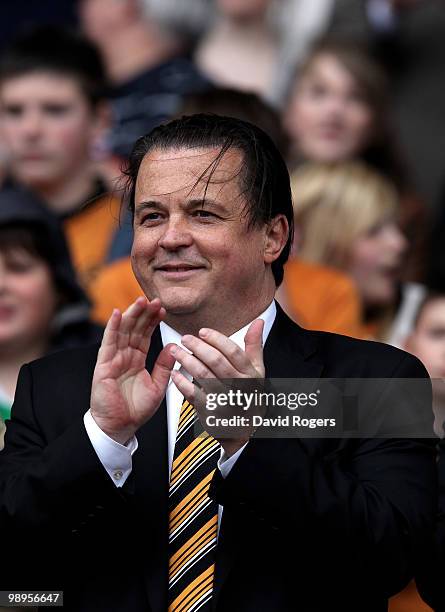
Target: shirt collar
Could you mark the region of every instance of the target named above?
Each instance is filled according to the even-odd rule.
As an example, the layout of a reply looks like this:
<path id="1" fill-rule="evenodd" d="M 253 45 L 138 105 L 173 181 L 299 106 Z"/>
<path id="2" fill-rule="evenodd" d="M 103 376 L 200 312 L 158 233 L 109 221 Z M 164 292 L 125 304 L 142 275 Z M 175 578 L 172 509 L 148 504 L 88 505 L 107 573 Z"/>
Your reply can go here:
<path id="1" fill-rule="evenodd" d="M 256 319 L 261 319 L 264 321 L 263 336 L 263 347 L 265 343 L 275 320 L 277 311 L 275 301 L 273 300 L 266 310 L 259 315 Z M 164 322 L 160 322 L 160 329 L 163 347 L 170 343 L 177 344 L 187 351 L 189 350 L 181 344 L 181 335 L 174 329 Z M 246 325 L 246 326 L 232 334 L 229 338 L 244 350 L 244 338 L 248 328 L 253 321 L 253 320 Z M 182 366 L 177 361 L 174 366 L 174 369 L 178 369 Z"/>

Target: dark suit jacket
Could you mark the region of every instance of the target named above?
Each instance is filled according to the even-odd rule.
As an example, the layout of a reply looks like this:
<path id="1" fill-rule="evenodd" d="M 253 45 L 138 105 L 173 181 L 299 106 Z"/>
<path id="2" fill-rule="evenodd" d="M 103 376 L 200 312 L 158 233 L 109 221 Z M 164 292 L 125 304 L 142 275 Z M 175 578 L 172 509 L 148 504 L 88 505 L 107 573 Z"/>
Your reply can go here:
<path id="1" fill-rule="evenodd" d="M 210 492 L 224 508 L 218 545 L 213 605 L 217 611 L 317 612 L 335 609 L 358 612 L 386 610 L 386 598 L 401 589 L 413 575 L 422 542 L 432 532 L 435 509 L 435 452 L 432 440 L 400 439 L 252 439 L 225 480 L 217 472 Z M 138 433 L 139 448 L 133 457 L 133 471 L 121 490 L 115 487 L 97 457 L 84 428 L 83 416 L 89 405 L 90 387 L 98 347 L 71 351 L 42 359 L 22 368 L 12 418 L 8 425 L 5 450 L 0 456 L 0 528 L 3 548 L 7 543 L 10 574 L 0 587 L 65 589 L 65 610 L 163 612 L 167 610 L 167 509 L 168 479 L 166 403 Z M 264 349 L 267 377 L 426 377 L 425 369 L 415 358 L 392 347 L 298 328 L 280 310 Z M 146 366 L 150 370 L 161 347 L 160 333 L 155 333 Z M 14 550 L 19 554 L 18 569 L 13 562 Z"/>

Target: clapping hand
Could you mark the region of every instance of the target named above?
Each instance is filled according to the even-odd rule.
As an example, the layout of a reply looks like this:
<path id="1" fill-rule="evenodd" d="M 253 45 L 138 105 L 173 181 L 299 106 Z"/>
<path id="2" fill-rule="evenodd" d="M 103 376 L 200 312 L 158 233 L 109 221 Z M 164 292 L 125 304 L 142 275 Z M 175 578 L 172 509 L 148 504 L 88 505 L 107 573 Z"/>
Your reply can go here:
<path id="1" fill-rule="evenodd" d="M 114 310 L 107 324 L 99 352 L 93 377 L 90 410 L 95 421 L 106 434 L 121 444 L 125 444 L 145 422 L 149 420 L 157 410 L 164 397 L 175 360 L 171 353 L 171 345 L 167 345 L 160 353 L 150 374 L 144 367 L 153 331 L 166 314 L 158 298 L 151 301 L 144 297 L 139 297 L 122 315 L 119 310 Z"/>
<path id="2" fill-rule="evenodd" d="M 263 379 L 265 375 L 263 356 L 262 334 L 264 323 L 261 319 L 257 319 L 250 325 L 244 339 L 245 345 L 245 350 L 241 349 L 236 343 L 218 331 L 211 329 L 201 329 L 198 337 L 187 335 L 183 336 L 181 343 L 194 354 L 189 353 L 177 345 L 171 345 L 170 351 L 172 355 L 195 380 L 204 379 Z M 205 416 L 205 393 L 176 369 L 172 374 L 172 379 L 185 398 L 194 405 L 202 420 Z M 242 447 L 249 438 L 245 430 L 244 436 L 236 439 L 222 437 L 219 441 L 228 455 L 232 454 Z"/>

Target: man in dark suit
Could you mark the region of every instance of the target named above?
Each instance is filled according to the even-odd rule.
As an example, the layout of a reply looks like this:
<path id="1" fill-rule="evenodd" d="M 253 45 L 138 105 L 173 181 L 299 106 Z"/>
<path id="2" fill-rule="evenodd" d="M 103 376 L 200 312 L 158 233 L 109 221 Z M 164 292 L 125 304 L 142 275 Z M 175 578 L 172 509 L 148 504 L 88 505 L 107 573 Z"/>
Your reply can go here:
<path id="1" fill-rule="evenodd" d="M 197 379 L 330 378 L 387 378 L 375 394 L 375 407 L 386 401 L 391 378 L 425 378 L 425 370 L 415 358 L 393 348 L 334 335 L 303 330 L 288 319 L 273 300 L 290 248 L 293 215 L 288 173 L 280 154 L 264 132 L 247 122 L 217 116 L 197 115 L 167 123 L 137 142 L 131 159 L 129 173 L 134 220 L 133 268 L 145 294 L 122 314 L 116 310 L 110 318 L 101 347 L 67 352 L 23 367 L 0 464 L 0 525 L 2 542 L 11 557 L 18 553 L 20 565 L 12 557 L 4 588 L 64 588 L 66 609 L 88 611 L 184 611 L 213 609 L 220 611 L 319 612 L 334 608 L 353 612 L 386 610 L 388 597 L 402 588 L 412 576 L 424 541 L 433 529 L 435 476 L 434 441 L 414 438 L 260 438 L 247 432 L 215 440 L 200 429 L 193 403 L 203 393 L 192 381 Z"/>

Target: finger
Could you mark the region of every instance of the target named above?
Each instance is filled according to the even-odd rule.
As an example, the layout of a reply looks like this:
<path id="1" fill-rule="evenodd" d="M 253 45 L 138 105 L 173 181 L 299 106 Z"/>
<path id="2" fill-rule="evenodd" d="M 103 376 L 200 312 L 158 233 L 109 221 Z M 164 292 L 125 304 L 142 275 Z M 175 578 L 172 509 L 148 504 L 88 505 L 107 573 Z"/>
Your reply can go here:
<path id="1" fill-rule="evenodd" d="M 215 378 L 215 376 L 211 370 L 200 360 L 195 356 L 189 353 L 177 345 L 172 345 L 170 351 L 173 356 L 193 378 L 199 379 L 208 378 Z"/>
<path id="2" fill-rule="evenodd" d="M 151 303 L 145 298 L 144 308 L 137 320 L 131 333 L 129 342 L 132 347 L 142 350 L 149 347 L 150 339 L 153 331 L 161 320 L 160 313 L 161 308 L 159 299 Z"/>
<path id="3" fill-rule="evenodd" d="M 177 370 L 172 370 L 171 377 L 174 383 L 180 392 L 188 402 L 194 406 L 197 413 L 201 413 L 206 405 L 206 394 L 196 385 L 181 373 Z"/>
<path id="4" fill-rule="evenodd" d="M 157 299 L 155 304 L 153 307 L 153 302 L 149 303 L 149 308 L 153 308 L 156 310 L 152 310 L 152 317 L 147 319 L 146 323 L 142 331 L 142 335 L 151 335 L 154 330 L 165 317 L 166 315 L 166 310 L 160 304 L 160 300 Z"/>
<path id="5" fill-rule="evenodd" d="M 245 345 L 245 352 L 255 369 L 263 375 L 264 375 L 263 341 L 264 320 L 260 319 L 256 319 L 249 327 L 244 339 Z"/>
<path id="6" fill-rule="evenodd" d="M 109 360 L 115 353 L 117 349 L 117 342 L 118 332 L 122 316 L 121 312 L 117 309 L 114 309 L 106 325 L 98 355 L 97 363 L 100 364 Z"/>
<path id="7" fill-rule="evenodd" d="M 184 335 L 181 340 L 181 343 L 193 353 L 195 357 L 209 369 L 217 378 L 224 379 L 234 378 L 239 376 L 239 372 L 222 352 L 218 349 L 201 339 L 191 335 Z M 241 351 L 241 349 L 235 345 L 236 348 Z"/>
<path id="8" fill-rule="evenodd" d="M 117 344 L 118 349 L 124 349 L 130 345 L 130 337 L 134 330 L 138 322 L 145 313 L 147 305 L 147 299 L 144 297 L 138 297 L 124 312 L 122 315 L 122 320 L 118 331 Z"/>
<path id="9" fill-rule="evenodd" d="M 153 382 L 162 394 L 165 392 L 171 375 L 175 360 L 170 351 L 172 345 L 168 344 L 162 349 L 157 358 L 151 373 L 151 377 Z"/>
<path id="10" fill-rule="evenodd" d="M 147 305 L 147 297 L 140 296 L 124 311 L 122 316 L 121 333 L 126 334 L 130 333 L 134 328 L 143 312 L 144 312 Z"/>
<path id="11" fill-rule="evenodd" d="M 120 322 L 122 317 L 122 314 L 119 309 L 114 309 L 110 317 L 107 322 L 102 339 L 101 346 L 113 345 L 116 343 L 117 333 L 120 326 Z"/>
<path id="12" fill-rule="evenodd" d="M 249 358 L 243 349 L 242 349 L 232 340 L 228 338 L 223 334 L 213 329 L 204 328 L 199 330 L 199 337 L 206 343 L 218 349 L 227 359 L 230 362 L 237 372 L 247 376 L 255 376 L 255 372 Z"/>

